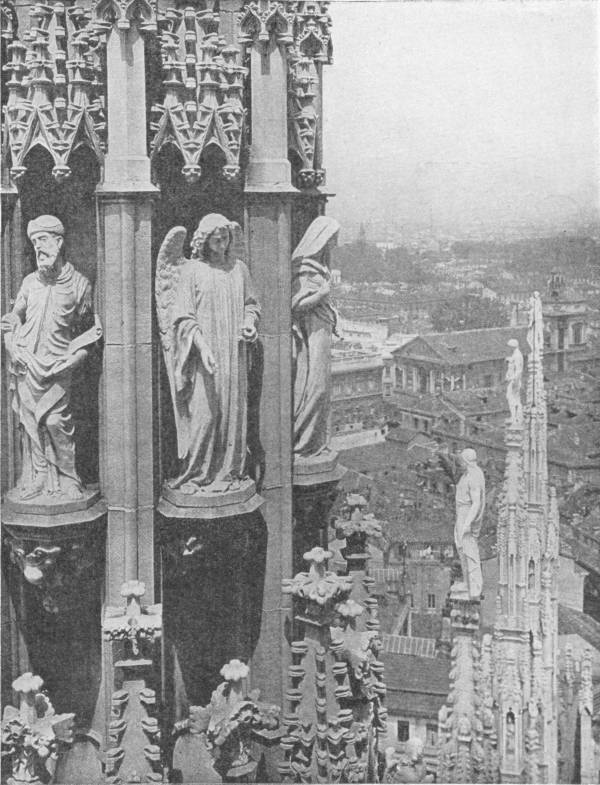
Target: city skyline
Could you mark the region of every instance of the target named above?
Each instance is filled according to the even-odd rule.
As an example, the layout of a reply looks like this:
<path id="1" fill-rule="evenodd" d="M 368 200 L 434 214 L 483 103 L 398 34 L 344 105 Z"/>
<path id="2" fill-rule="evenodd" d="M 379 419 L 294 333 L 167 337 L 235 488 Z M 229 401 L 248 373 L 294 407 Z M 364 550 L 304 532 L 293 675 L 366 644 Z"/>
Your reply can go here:
<path id="1" fill-rule="evenodd" d="M 448 233 L 495 233 L 510 228 L 518 233 L 572 229 L 599 219 L 598 88 L 598 10 L 595 4 L 574 1 L 564 5 L 539 2 L 495 4 L 468 2 L 463 4 L 336 0 L 330 4 L 334 28 L 334 64 L 324 70 L 324 142 L 328 189 L 336 194 L 328 209 L 346 228 L 344 239 L 351 239 L 360 222 L 410 234 L 420 227 Z"/>

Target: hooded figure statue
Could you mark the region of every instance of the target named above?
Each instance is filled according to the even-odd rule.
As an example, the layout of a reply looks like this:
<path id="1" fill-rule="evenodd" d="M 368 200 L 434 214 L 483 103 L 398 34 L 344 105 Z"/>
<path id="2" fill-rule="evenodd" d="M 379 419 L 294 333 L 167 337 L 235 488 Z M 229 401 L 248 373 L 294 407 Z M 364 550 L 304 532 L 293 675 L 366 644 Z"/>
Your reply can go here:
<path id="1" fill-rule="evenodd" d="M 322 215 L 313 221 L 292 255 L 292 311 L 294 346 L 294 455 L 296 459 L 309 459 L 328 452 L 328 424 L 331 389 L 331 339 L 336 327 L 337 315 L 330 301 L 330 278 L 329 259 L 330 249 L 335 245 L 340 226 L 334 219 Z"/>

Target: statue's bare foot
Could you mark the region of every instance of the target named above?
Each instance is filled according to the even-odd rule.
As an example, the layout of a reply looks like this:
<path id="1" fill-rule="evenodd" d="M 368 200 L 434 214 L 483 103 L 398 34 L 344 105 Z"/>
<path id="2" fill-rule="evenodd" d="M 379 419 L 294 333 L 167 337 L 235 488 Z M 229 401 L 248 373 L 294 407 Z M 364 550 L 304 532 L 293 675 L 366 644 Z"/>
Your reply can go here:
<path id="1" fill-rule="evenodd" d="M 70 500 L 78 500 L 83 498 L 83 494 L 80 485 L 76 481 L 69 479 L 61 479 L 61 495 L 65 497 Z"/>
<path id="2" fill-rule="evenodd" d="M 34 498 L 40 495 L 44 492 L 46 483 L 46 476 L 43 475 L 30 484 L 23 486 L 20 493 L 21 499 L 26 500 Z"/>

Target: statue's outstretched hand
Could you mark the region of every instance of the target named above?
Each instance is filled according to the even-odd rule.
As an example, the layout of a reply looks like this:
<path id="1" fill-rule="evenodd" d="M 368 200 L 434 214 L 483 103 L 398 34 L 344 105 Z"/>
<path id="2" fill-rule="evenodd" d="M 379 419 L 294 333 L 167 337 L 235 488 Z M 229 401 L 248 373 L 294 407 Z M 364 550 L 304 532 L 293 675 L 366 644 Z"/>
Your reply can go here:
<path id="1" fill-rule="evenodd" d="M 213 375 L 217 369 L 217 365 L 216 361 L 212 352 L 208 346 L 203 346 L 200 350 L 200 354 L 202 363 L 207 372 L 211 375 Z"/>
<path id="2" fill-rule="evenodd" d="M 247 342 L 251 343 L 255 341 L 257 337 L 257 330 L 255 325 L 250 323 L 246 323 L 242 328 L 241 333 L 243 340 Z"/>

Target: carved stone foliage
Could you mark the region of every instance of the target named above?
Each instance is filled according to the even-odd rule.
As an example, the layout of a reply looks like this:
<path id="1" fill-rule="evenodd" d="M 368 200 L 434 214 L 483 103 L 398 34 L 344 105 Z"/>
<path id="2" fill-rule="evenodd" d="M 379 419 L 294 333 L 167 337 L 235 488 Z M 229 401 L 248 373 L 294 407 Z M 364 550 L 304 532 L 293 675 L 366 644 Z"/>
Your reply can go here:
<path id="1" fill-rule="evenodd" d="M 156 32 L 157 28 L 156 7 L 156 0 L 93 0 L 93 20 L 95 28 L 101 32 L 109 32 L 115 23 L 118 30 L 129 30 L 132 22 L 136 22 L 142 32 Z"/>
<path id="2" fill-rule="evenodd" d="M 433 775 L 428 775 L 423 755 L 423 743 L 418 739 L 414 739 L 407 742 L 403 751 L 395 750 L 392 746 L 386 750 L 384 775 L 382 779 L 382 783 L 422 783 L 433 782 Z"/>
<path id="3" fill-rule="evenodd" d="M 142 650 L 152 646 L 161 636 L 162 625 L 161 606 L 157 605 L 143 606 L 141 600 L 145 593 L 145 586 L 143 582 L 132 580 L 124 583 L 121 589 L 121 594 L 126 600 L 125 608 L 107 606 L 103 626 L 103 636 L 106 640 L 127 642 L 127 647 L 134 656 L 139 656 Z"/>
<path id="4" fill-rule="evenodd" d="M 244 51 L 254 44 L 266 47 L 273 37 L 278 45 L 288 48 L 294 44 L 294 10 L 295 3 L 291 0 L 252 0 L 245 3 L 243 9 L 239 15 L 239 29 L 238 40 Z"/>
<path id="5" fill-rule="evenodd" d="M 207 781 L 244 782 L 254 781 L 257 763 L 251 751 L 254 741 L 264 741 L 266 737 L 281 737 L 279 707 L 260 702 L 258 689 L 248 692 L 246 684 L 249 671 L 248 665 L 234 658 L 219 671 L 224 680 L 213 692 L 210 703 L 206 706 L 191 706 L 189 718 L 177 724 L 176 731 L 179 735 L 188 734 L 194 737 L 200 748 L 196 760 L 204 761 L 204 766 L 194 772 L 194 778 L 200 781 Z M 182 750 L 175 749 L 175 758 L 182 754 Z M 178 744 L 182 748 L 182 739 Z"/>
<path id="6" fill-rule="evenodd" d="M 182 173 L 189 183 L 197 182 L 202 174 L 200 159 L 209 146 L 219 147 L 226 159 L 222 174 L 228 181 L 237 178 L 240 171 L 240 155 L 245 114 L 242 99 L 247 69 L 241 64 L 240 51 L 235 45 L 229 44 L 219 32 L 219 12 L 208 9 L 198 11 L 189 6 L 181 11 L 169 7 L 159 22 L 163 75 L 163 102 L 152 107 L 153 121 L 150 128 L 155 132 L 152 142 L 152 160 L 156 158 L 165 145 L 174 145 L 185 159 Z"/>
<path id="7" fill-rule="evenodd" d="M 278 769 L 284 782 L 369 782 L 376 776 L 378 736 L 385 728 L 383 665 L 378 658 L 381 645 L 375 611 L 367 602 L 357 602 L 351 595 L 359 595 L 364 589 L 355 590 L 355 582 L 360 579 L 360 572 L 347 576 L 338 576 L 326 570 L 326 560 L 332 554 L 316 547 L 305 555 L 311 569 L 284 583 L 284 591 L 292 594 L 298 602 L 297 620 L 302 634 L 292 644 L 292 663 L 288 671 L 290 685 L 286 695 L 289 706 L 282 720 L 287 732 L 280 743 L 286 757 Z"/>
<path id="8" fill-rule="evenodd" d="M 301 188 L 313 188 L 324 183 L 325 173 L 321 166 L 319 137 L 320 131 L 320 76 L 322 64 L 331 62 L 331 20 L 328 13 L 328 3 L 322 0 L 315 2 L 303 0 L 253 0 L 246 3 L 239 17 L 239 33 L 238 40 L 245 52 L 251 45 L 263 46 L 265 53 L 270 42 L 274 41 L 287 52 L 288 72 L 288 142 L 290 150 L 300 164 L 295 166 L 296 184 Z"/>
<path id="9" fill-rule="evenodd" d="M 367 557 L 367 545 L 369 538 L 380 539 L 382 535 L 382 526 L 380 521 L 376 519 L 373 513 L 365 512 L 368 502 L 362 495 L 355 493 L 348 493 L 341 509 L 341 516 L 335 520 L 336 535 L 341 539 L 346 538 L 346 547 L 344 551 L 345 558 L 350 560 L 357 568 L 364 569 Z"/>
<path id="10" fill-rule="evenodd" d="M 480 616 L 479 602 L 463 598 L 461 592 L 451 592 L 451 621 L 453 633 L 451 655 L 450 688 L 447 703 L 439 712 L 439 733 L 438 780 L 445 782 L 479 782 L 496 781 L 488 778 L 491 761 L 494 756 L 493 746 L 490 742 L 494 721 L 488 712 L 489 704 L 485 702 L 489 696 L 490 662 L 491 655 L 489 641 L 485 642 L 485 654 L 482 655 L 478 637 Z"/>
<path id="11" fill-rule="evenodd" d="M 8 9 L 2 12 L 3 37 L 12 41 L 7 46 L 9 61 L 3 66 L 9 74 L 3 109 L 3 142 L 10 165 L 10 176 L 17 184 L 26 171 L 26 155 L 37 145 L 49 152 L 54 162 L 53 175 L 58 182 L 68 179 L 71 173 L 69 160 L 73 152 L 82 145 L 89 147 L 101 162 L 105 143 L 105 106 L 102 79 L 103 44 L 90 20 L 90 14 L 77 5 L 67 8 L 60 1 L 51 4 L 35 3 L 30 10 L 30 26 L 17 35 L 16 16 Z"/>
<path id="12" fill-rule="evenodd" d="M 319 157 L 320 146 L 318 138 L 321 132 L 319 111 L 320 103 L 320 80 L 322 65 L 331 62 L 332 51 L 330 30 L 331 24 L 327 2 L 295 2 L 294 7 L 294 45 L 289 58 L 288 101 L 288 128 L 289 146 L 301 162 L 301 166 L 296 172 L 296 185 L 301 188 L 313 188 L 323 184 L 325 176 Z"/>
<path id="13" fill-rule="evenodd" d="M 112 684 L 111 707 L 107 725 L 105 764 L 107 782 L 162 782 L 164 777 L 164 764 L 160 741 L 161 737 L 155 679 L 157 648 L 162 632 L 161 605 L 142 605 L 142 598 L 145 593 L 145 583 L 132 579 L 122 585 L 121 594 L 126 602 L 125 607 L 106 607 L 102 628 L 104 649 Z"/>
<path id="14" fill-rule="evenodd" d="M 2 734 L 1 738 L 2 756 L 10 761 L 12 776 L 7 781 L 13 785 L 40 785 L 51 780 L 62 749 L 73 742 L 74 713 L 56 714 L 54 709 L 46 693 L 42 691 L 43 679 L 30 673 L 25 673 L 12 683 L 13 690 L 19 694 L 19 707 L 5 706 L 2 721 Z"/>

